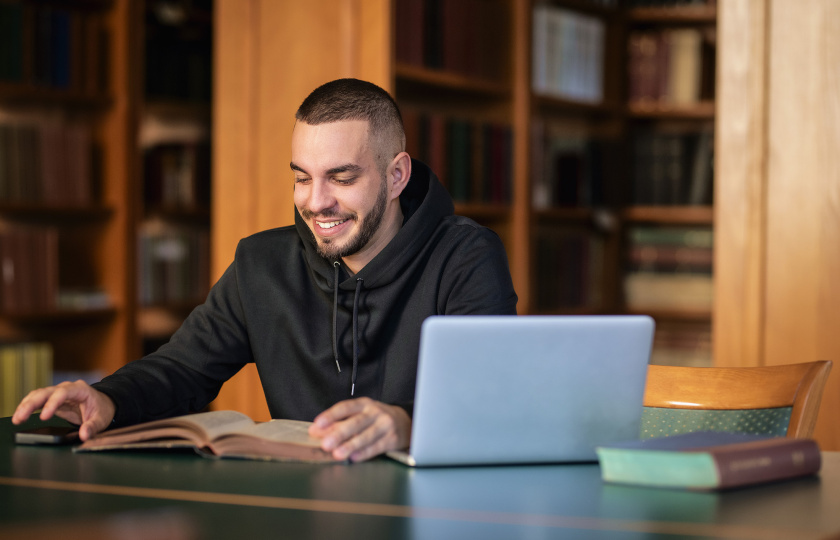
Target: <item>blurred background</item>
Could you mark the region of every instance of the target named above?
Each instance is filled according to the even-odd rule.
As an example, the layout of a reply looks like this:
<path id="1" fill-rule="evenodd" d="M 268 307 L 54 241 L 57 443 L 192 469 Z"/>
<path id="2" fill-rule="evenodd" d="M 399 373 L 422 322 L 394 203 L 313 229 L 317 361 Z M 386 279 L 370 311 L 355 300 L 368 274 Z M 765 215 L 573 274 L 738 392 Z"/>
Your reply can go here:
<path id="1" fill-rule="evenodd" d="M 293 223 L 289 146 L 295 109 L 318 84 L 340 77 L 359 77 L 379 84 L 394 94 L 403 112 L 409 154 L 431 165 L 456 202 L 456 211 L 496 230 L 507 248 L 521 314 L 651 314 L 657 323 L 652 363 L 675 365 L 762 365 L 840 358 L 837 304 L 840 299 L 840 174 L 835 153 L 840 137 L 840 3 L 825 0 L 309 0 L 0 0 L 0 336 L 2 411 L 7 416 L 28 388 L 77 377 L 93 381 L 164 343 L 232 260 L 237 240 L 256 231 Z M 217 404 L 263 418 L 266 414 L 255 371 L 245 370 L 223 392 Z M 840 381 L 836 372 L 830 381 L 816 435 L 827 449 L 840 447 L 840 432 L 830 420 L 840 414 Z"/>

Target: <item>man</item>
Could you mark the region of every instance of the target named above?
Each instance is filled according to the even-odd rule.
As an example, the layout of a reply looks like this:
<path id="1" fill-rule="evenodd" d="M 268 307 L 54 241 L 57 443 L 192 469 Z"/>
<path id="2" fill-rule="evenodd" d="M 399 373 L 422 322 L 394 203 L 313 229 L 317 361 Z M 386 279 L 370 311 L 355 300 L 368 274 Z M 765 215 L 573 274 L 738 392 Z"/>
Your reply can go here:
<path id="1" fill-rule="evenodd" d="M 405 138 L 399 111 L 393 99 L 380 87 L 354 79 L 338 79 L 315 89 L 300 106 L 293 131 L 291 168 L 294 175 L 295 225 L 257 233 L 240 241 L 234 260 L 210 292 L 204 304 L 195 309 L 166 346 L 91 386 L 79 381 L 36 390 L 23 399 L 12 419 L 18 425 L 40 407 L 42 420 L 57 415 L 79 425 L 82 441 L 107 428 L 199 411 L 213 400 L 224 382 L 250 361 L 256 363 L 272 417 L 315 421 L 310 431 L 336 459 L 366 460 L 387 450 L 408 447 L 421 323 L 428 316 L 438 314 L 515 314 L 516 299 L 501 241 L 493 232 L 453 213 L 453 202 L 432 172 L 405 152 Z"/>

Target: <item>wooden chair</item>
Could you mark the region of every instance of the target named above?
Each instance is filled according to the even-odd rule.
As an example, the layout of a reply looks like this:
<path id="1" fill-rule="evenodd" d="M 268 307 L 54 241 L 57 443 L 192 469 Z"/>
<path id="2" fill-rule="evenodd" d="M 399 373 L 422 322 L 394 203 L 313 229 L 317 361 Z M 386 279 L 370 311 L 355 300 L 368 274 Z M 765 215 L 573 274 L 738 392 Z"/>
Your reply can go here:
<path id="1" fill-rule="evenodd" d="M 650 438 L 700 430 L 741 432 L 793 437 L 810 437 L 814 428 L 824 387 L 832 366 L 832 361 L 817 361 L 806 363 L 759 367 L 681 367 L 649 365 L 640 438 Z"/>

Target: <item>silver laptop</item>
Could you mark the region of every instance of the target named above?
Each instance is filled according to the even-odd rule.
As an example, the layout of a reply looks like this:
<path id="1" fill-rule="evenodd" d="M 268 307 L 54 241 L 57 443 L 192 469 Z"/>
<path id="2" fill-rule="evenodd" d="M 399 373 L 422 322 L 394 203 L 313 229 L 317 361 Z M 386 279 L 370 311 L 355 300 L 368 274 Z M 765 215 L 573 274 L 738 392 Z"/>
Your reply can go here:
<path id="1" fill-rule="evenodd" d="M 422 326 L 411 441 L 409 452 L 389 452 L 390 457 L 411 466 L 433 466 L 596 461 L 596 445 L 638 438 L 644 389 L 654 330 L 654 320 L 643 315 L 593 316 L 432 316 Z"/>

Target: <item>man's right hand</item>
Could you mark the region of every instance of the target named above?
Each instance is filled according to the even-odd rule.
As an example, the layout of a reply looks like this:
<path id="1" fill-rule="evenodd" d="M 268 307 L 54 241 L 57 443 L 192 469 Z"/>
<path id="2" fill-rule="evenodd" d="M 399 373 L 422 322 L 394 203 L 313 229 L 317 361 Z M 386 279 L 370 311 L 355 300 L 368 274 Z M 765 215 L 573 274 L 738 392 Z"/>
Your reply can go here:
<path id="1" fill-rule="evenodd" d="M 38 389 L 31 392 L 21 401 L 12 417 L 13 424 L 19 425 L 28 419 L 36 410 L 41 409 L 40 420 L 48 420 L 55 415 L 72 423 L 80 426 L 79 436 L 82 441 L 86 441 L 109 426 L 113 419 L 116 411 L 113 401 L 106 395 L 93 388 L 83 381 L 79 380 L 75 382 L 64 382 L 58 385 Z"/>

